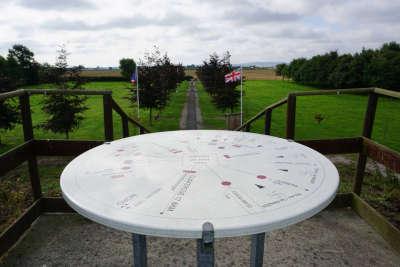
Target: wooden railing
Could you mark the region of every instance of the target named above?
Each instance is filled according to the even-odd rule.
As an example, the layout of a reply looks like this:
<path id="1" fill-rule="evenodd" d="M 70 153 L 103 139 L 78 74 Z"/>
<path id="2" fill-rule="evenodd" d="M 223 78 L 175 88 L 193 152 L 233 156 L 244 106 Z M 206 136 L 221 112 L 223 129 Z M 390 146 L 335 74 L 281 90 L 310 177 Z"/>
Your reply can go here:
<path id="1" fill-rule="evenodd" d="M 73 212 L 62 198 L 50 198 L 42 196 L 42 190 L 39 177 L 36 156 L 76 156 L 104 142 L 99 140 L 35 140 L 33 131 L 29 96 L 33 94 L 49 94 L 58 93 L 90 95 L 103 95 L 104 125 L 104 139 L 108 141 L 113 140 L 113 124 L 112 110 L 119 114 L 122 124 L 122 137 L 129 136 L 129 122 L 138 127 L 140 134 L 149 132 L 141 123 L 129 117 L 113 99 L 110 91 L 81 91 L 35 90 L 21 90 L 0 94 L 0 100 L 12 97 L 19 97 L 22 119 L 24 138 L 25 142 L 0 156 L 0 176 L 15 168 L 24 162 L 28 162 L 29 174 L 34 200 L 31 206 L 8 228 L 0 236 L 0 256 L 11 248 L 37 218 L 44 212 Z M 286 129 L 286 138 L 295 140 L 296 98 L 302 96 L 355 93 L 360 94 L 368 94 L 369 98 L 365 115 L 362 136 L 350 138 L 314 140 L 296 140 L 324 154 L 359 153 L 356 176 L 354 181 L 353 192 L 338 195 L 332 205 L 342 207 L 352 207 L 357 213 L 377 230 L 398 253 L 400 253 L 400 231 L 383 218 L 378 212 L 367 204 L 360 196 L 366 164 L 366 158 L 371 158 L 383 164 L 390 169 L 400 173 L 400 156 L 398 152 L 377 143 L 370 139 L 373 127 L 378 98 L 381 95 L 400 99 L 400 93 L 377 88 L 368 88 L 364 89 L 328 90 L 292 93 L 287 97 L 267 107 L 236 130 L 250 131 L 253 123 L 264 116 L 264 134 L 270 134 L 272 113 L 275 108 L 287 104 Z"/>
<path id="2" fill-rule="evenodd" d="M 351 94 L 368 95 L 368 101 L 364 119 L 363 131 L 362 132 L 361 137 L 372 142 L 371 137 L 379 95 L 400 99 L 400 92 L 391 91 L 379 88 L 357 88 L 353 89 L 320 90 L 297 92 L 289 93 L 287 97 L 273 104 L 268 106 L 256 115 L 235 130 L 250 131 L 251 129 L 251 124 L 263 116 L 265 117 L 264 128 L 264 134 L 270 134 L 271 126 L 272 111 L 276 108 L 282 106 L 283 104 L 287 104 L 286 118 L 286 138 L 308 144 L 309 146 L 318 145 L 318 149 L 328 150 L 332 150 L 333 147 L 336 152 L 343 153 L 354 153 L 354 148 L 359 142 L 356 137 L 351 139 L 317 140 L 310 140 L 304 141 L 300 140 L 296 140 L 295 135 L 296 113 L 296 103 L 297 97 L 310 96 L 330 95 Z M 362 151 L 358 151 L 359 153 L 356 176 L 353 190 L 356 194 L 360 195 L 366 165 L 367 155 Z M 400 167 L 400 162 L 391 163 L 386 160 L 383 163 L 396 171 L 399 165 Z M 385 146 L 379 145 L 380 148 L 387 150 Z"/>
<path id="3" fill-rule="evenodd" d="M 379 88 L 358 88 L 354 89 L 322 90 L 289 93 L 288 96 L 273 104 L 268 106 L 235 130 L 244 131 L 251 131 L 251 124 L 264 116 L 264 134 L 270 134 L 272 113 L 274 109 L 287 103 L 286 116 L 286 138 L 296 141 L 312 148 L 324 154 L 339 154 L 358 153 L 358 157 L 356 173 L 354 179 L 352 192 L 345 194 L 339 194 L 335 200 L 340 205 L 349 205 L 363 218 L 375 228 L 388 242 L 396 251 L 400 253 L 400 231 L 391 224 L 381 215 L 364 201 L 360 196 L 361 194 L 367 159 L 370 158 L 382 164 L 395 172 L 400 173 L 400 153 L 376 142 L 371 139 L 379 95 L 382 96 L 400 99 L 400 92 L 391 91 Z M 297 97 L 328 95 L 339 95 L 341 94 L 351 94 L 368 95 L 368 99 L 361 136 L 349 138 L 310 140 L 297 140 L 295 137 L 296 113 L 296 103 Z"/>
<path id="4" fill-rule="evenodd" d="M 140 134 L 149 133 L 150 131 L 138 121 L 128 116 L 122 109 L 114 100 L 112 97 L 112 91 L 108 90 L 71 90 L 49 89 L 20 89 L 10 92 L 0 94 L 0 100 L 18 96 L 20 100 L 20 106 L 25 110 L 21 110 L 21 114 L 24 122 L 24 116 L 30 116 L 30 111 L 28 110 L 30 107 L 29 99 L 31 95 L 39 94 L 44 95 L 58 94 L 73 95 L 98 95 L 103 96 L 104 129 L 105 139 L 108 141 L 113 139 L 113 134 L 112 113 L 113 109 L 121 118 L 122 124 L 122 137 L 129 137 L 129 128 L 128 121 L 134 125 L 139 128 Z M 25 118 L 28 120 L 27 122 L 29 123 L 29 118 Z"/>
<path id="5" fill-rule="evenodd" d="M 38 94 L 45 95 L 55 94 L 78 95 L 92 95 L 103 96 L 104 138 L 105 141 L 110 141 L 114 139 L 113 128 L 113 119 L 112 112 L 114 111 L 120 116 L 122 123 L 122 137 L 129 137 L 129 122 L 139 129 L 139 134 L 149 133 L 150 131 L 138 121 L 128 116 L 117 103 L 113 100 L 111 91 L 85 90 L 34 89 L 22 89 L 0 94 L 0 100 L 5 100 L 11 98 L 18 97 L 21 114 L 23 130 L 24 143 L 0 155 L 0 176 L 17 167 L 22 163 L 27 162 L 33 198 L 33 204 L 7 229 L 0 236 L 0 256 L 11 247 L 31 224 L 42 212 L 63 211 L 69 211 L 70 209 L 61 198 L 49 198 L 43 197 L 38 169 L 37 156 L 76 156 L 104 142 L 100 140 L 38 140 L 34 138 L 30 100 L 30 96 Z"/>

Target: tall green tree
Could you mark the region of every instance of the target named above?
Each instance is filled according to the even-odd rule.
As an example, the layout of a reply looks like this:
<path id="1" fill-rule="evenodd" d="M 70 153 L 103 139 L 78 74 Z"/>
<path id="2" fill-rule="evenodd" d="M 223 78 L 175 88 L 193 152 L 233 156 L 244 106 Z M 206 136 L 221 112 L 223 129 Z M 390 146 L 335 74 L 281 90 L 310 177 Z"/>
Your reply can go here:
<path id="1" fill-rule="evenodd" d="M 154 47 L 152 52 L 146 53 L 143 62 L 138 70 L 139 74 L 139 84 L 140 106 L 149 110 L 149 122 L 152 123 L 153 113 L 154 110 L 158 110 L 159 114 L 166 106 L 170 97 L 171 93 L 176 91 L 178 83 L 182 81 L 182 66 L 174 65 L 170 60 L 167 54 L 162 56 L 158 47 Z M 136 89 L 131 89 L 130 98 L 132 102 L 136 102 Z"/>
<path id="2" fill-rule="evenodd" d="M 277 64 L 275 68 L 275 74 L 278 76 L 282 76 L 282 79 L 285 79 L 286 75 L 287 77 L 288 69 L 288 65 L 284 63 L 280 63 L 282 64 Z"/>
<path id="3" fill-rule="evenodd" d="M 14 99 L 10 99 L 6 100 L 0 100 L 0 131 L 4 131 L 13 129 L 16 124 L 20 122 L 20 118 L 18 106 Z M 17 87 L 10 77 L 8 60 L 0 56 L 0 93 L 4 93 L 13 90 Z M 0 145 L 1 143 L 1 136 L 0 138 Z"/>
<path id="4" fill-rule="evenodd" d="M 336 88 L 373 87 L 375 86 L 400 91 L 400 44 L 393 42 L 383 44 L 379 49 L 367 49 L 363 48 L 361 52 L 353 54 L 346 54 L 340 55 L 335 51 L 320 55 L 316 55 L 309 59 L 300 58 L 292 60 L 288 67 L 288 76 L 298 83 L 308 84 L 320 87 Z"/>
<path id="5" fill-rule="evenodd" d="M 47 96 L 44 100 L 42 109 L 48 116 L 45 122 L 39 125 L 43 129 L 51 131 L 55 133 L 63 133 L 68 140 L 69 138 L 69 133 L 78 128 L 83 119 L 84 119 L 83 112 L 88 109 L 85 102 L 87 98 L 83 96 L 73 95 L 68 95 L 60 93 Z M 80 75 L 83 68 L 82 66 L 68 68 L 67 58 L 68 54 L 64 46 L 61 46 L 58 52 L 57 60 L 55 65 L 54 84 L 61 90 L 68 90 L 83 89 L 82 86 L 84 82 Z"/>
<path id="6" fill-rule="evenodd" d="M 211 54 L 208 61 L 203 61 L 203 65 L 200 66 L 196 71 L 196 73 L 203 85 L 205 89 L 211 97 L 213 103 L 219 110 L 225 111 L 228 109 L 233 113 L 234 108 L 238 106 L 240 101 L 240 91 L 236 88 L 240 83 L 240 81 L 225 83 L 225 79 L 224 76 L 234 70 L 230 62 L 230 55 L 227 51 L 221 58 L 215 53 Z"/>
<path id="7" fill-rule="evenodd" d="M 373 55 L 371 62 L 370 70 L 370 82 L 371 86 L 376 86 L 388 89 L 400 90 L 400 45 L 394 42 L 383 44 L 383 46 Z"/>
<path id="8" fill-rule="evenodd" d="M 39 82 L 39 70 L 40 66 L 34 59 L 34 53 L 25 46 L 20 44 L 15 44 L 10 50 L 9 48 L 8 59 L 11 60 L 11 59 L 16 62 L 15 75 L 18 76 L 21 84 L 29 84 L 27 85 L 36 84 Z"/>
<path id="9" fill-rule="evenodd" d="M 121 75 L 127 80 L 130 80 L 132 73 L 134 73 L 136 68 L 136 64 L 134 60 L 130 58 L 121 58 L 119 62 L 119 67 L 121 71 Z"/>

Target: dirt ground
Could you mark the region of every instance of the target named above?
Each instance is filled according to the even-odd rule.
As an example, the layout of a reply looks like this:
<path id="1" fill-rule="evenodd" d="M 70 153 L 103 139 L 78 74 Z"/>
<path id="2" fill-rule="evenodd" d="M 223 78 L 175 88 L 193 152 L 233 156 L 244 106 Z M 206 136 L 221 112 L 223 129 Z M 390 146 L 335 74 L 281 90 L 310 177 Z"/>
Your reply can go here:
<path id="1" fill-rule="evenodd" d="M 308 220 L 270 233 L 265 241 L 264 266 L 400 266 L 400 258 L 375 231 L 350 209 L 326 210 Z M 42 215 L 18 245 L 2 258 L 1 266 L 132 266 L 132 247 L 130 234 L 109 228 L 90 221 L 76 214 L 61 214 L 57 215 Z M 148 266 L 196 266 L 196 240 L 147 237 Z M 215 246 L 216 266 L 249 266 L 250 237 L 241 237 L 217 239 Z"/>

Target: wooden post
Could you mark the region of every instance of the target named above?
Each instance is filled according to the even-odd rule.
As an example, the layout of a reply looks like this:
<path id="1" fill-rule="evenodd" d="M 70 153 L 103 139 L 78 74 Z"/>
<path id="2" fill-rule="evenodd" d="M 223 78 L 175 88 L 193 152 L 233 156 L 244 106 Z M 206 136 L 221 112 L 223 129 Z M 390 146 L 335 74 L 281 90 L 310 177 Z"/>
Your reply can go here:
<path id="1" fill-rule="evenodd" d="M 26 141 L 32 140 L 34 138 L 33 133 L 32 119 L 31 114 L 29 94 L 25 93 L 19 97 L 21 111 L 22 123 L 23 127 L 24 139 Z M 38 170 L 37 161 L 34 149 L 32 149 L 29 156 L 28 163 L 28 167 L 30 178 L 31 185 L 34 199 L 36 200 L 41 198 L 42 194 L 40 180 Z"/>
<path id="2" fill-rule="evenodd" d="M 265 135 L 269 135 L 270 134 L 271 126 L 272 113 L 272 109 L 267 109 L 265 113 L 265 118 L 264 133 Z"/>
<path id="3" fill-rule="evenodd" d="M 362 135 L 367 138 L 371 138 L 373 127 L 376 111 L 378 96 L 376 93 L 372 92 L 369 95 L 367 107 L 364 119 L 364 123 Z M 362 187 L 365 170 L 367 160 L 367 156 L 364 150 L 359 154 L 355 179 L 353 186 L 353 192 L 360 196 Z"/>
<path id="4" fill-rule="evenodd" d="M 129 137 L 129 129 L 128 120 L 125 116 L 121 116 L 122 124 L 122 135 L 125 139 L 125 137 Z"/>
<path id="5" fill-rule="evenodd" d="M 286 130 L 286 138 L 289 139 L 293 139 L 294 141 L 295 133 L 295 125 L 296 105 L 296 95 L 289 94 L 288 97 L 287 105 Z"/>
<path id="6" fill-rule="evenodd" d="M 112 99 L 110 94 L 105 94 L 107 95 L 103 95 L 103 104 L 104 122 L 105 140 L 108 141 L 112 141 L 113 139 L 113 127 L 112 108 Z"/>
<path id="7" fill-rule="evenodd" d="M 377 104 L 378 96 L 378 95 L 372 92 L 369 95 L 368 101 L 367 108 L 364 119 L 363 136 L 369 138 L 371 138 L 374 121 L 375 117 Z"/>
<path id="8" fill-rule="evenodd" d="M 31 113 L 30 106 L 30 102 L 29 95 L 26 93 L 19 97 L 21 112 L 22 123 L 23 127 L 24 139 L 26 141 L 33 139 L 33 131 Z"/>

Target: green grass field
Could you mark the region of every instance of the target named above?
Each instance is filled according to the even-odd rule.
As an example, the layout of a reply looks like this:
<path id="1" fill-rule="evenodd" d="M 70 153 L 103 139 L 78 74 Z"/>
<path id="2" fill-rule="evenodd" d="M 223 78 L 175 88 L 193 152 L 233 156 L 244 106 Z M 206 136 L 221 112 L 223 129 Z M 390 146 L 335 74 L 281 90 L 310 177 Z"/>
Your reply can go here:
<path id="1" fill-rule="evenodd" d="M 296 130 L 296 139 L 332 138 L 358 136 L 361 132 L 367 97 L 355 95 L 299 97 L 297 103 Z M 1 179 L 0 186 L 0 232 L 28 206 L 32 200 L 27 165 L 22 166 L 10 172 Z M 266 106 L 283 98 L 290 92 L 310 90 L 314 89 L 287 81 L 275 80 L 255 81 L 246 81 L 244 88 L 244 108 L 245 120 L 251 118 Z M 378 104 L 373 139 L 400 151 L 400 115 L 400 106 L 398 101 L 387 98 L 380 98 Z M 189 84 L 185 81 L 179 87 L 176 93 L 172 94 L 169 104 L 162 112 L 159 119 L 148 126 L 148 111 L 140 110 L 141 120 L 152 131 L 162 131 L 179 129 L 179 121 L 182 109 L 186 99 L 186 90 Z M 89 110 L 85 113 L 85 119 L 78 130 L 70 134 L 71 139 L 104 139 L 102 100 L 102 96 L 89 96 L 88 101 Z M 44 196 L 60 196 L 59 178 L 62 171 L 71 158 L 65 157 L 39 158 L 39 172 Z M 364 186 L 363 197 L 368 197 L 368 202 L 377 207 L 394 203 L 392 199 L 393 192 L 399 192 L 398 187 L 393 185 L 393 181 L 375 175 L 367 174 Z M 115 101 L 132 117 L 136 117 L 136 107 L 127 100 L 129 83 L 119 82 L 93 82 L 84 86 L 90 90 L 112 90 Z M 199 103 L 202 113 L 204 129 L 225 129 L 225 114 L 217 109 L 210 103 L 210 98 L 198 82 Z M 0 148 L 1 153 L 23 142 L 22 128 L 19 124 L 14 130 L 0 133 L 3 144 Z M 284 136 L 286 109 L 285 105 L 273 111 L 272 128 L 272 135 Z M 341 192 L 347 192 L 351 189 L 354 166 L 338 166 L 341 178 Z M 41 100 L 43 96 L 34 95 L 31 99 L 34 126 L 38 124 L 44 120 L 45 116 L 41 110 Z M 44 131 L 36 128 L 34 132 L 36 138 L 52 138 L 63 139 L 64 135 Z M 114 113 L 114 135 L 116 139 L 121 137 L 121 122 L 118 116 Z M 262 132 L 264 120 L 260 118 L 252 127 L 253 132 Z M 369 191 L 375 191 L 382 187 L 382 193 L 371 197 Z M 320 114 L 324 118 L 319 125 L 315 119 L 315 114 Z M 130 124 L 130 134 L 135 134 L 135 128 Z M 39 88 L 52 88 L 49 84 Z"/>
<path id="2" fill-rule="evenodd" d="M 328 96 L 305 96 L 297 98 L 296 119 L 296 139 L 338 138 L 360 136 L 362 131 L 363 119 L 367 102 L 367 96 L 359 95 L 332 95 Z M 299 85 L 289 81 L 273 80 L 263 81 L 246 81 L 244 87 L 243 108 L 245 121 L 252 117 L 265 107 L 287 96 L 288 92 L 298 91 L 313 90 L 314 88 Z M 400 101 L 384 97 L 379 98 L 373 133 L 373 139 L 392 148 L 400 151 L 400 112 Z M 200 83 L 198 84 L 200 103 L 205 128 L 212 128 L 223 129 L 225 125 L 224 113 L 207 104 L 210 100 L 210 98 L 203 89 Z M 285 132 L 286 108 L 286 104 L 273 111 L 272 120 L 271 134 L 277 136 L 283 137 Z M 262 133 L 265 119 L 261 118 L 252 125 L 251 131 Z M 315 118 L 316 114 L 321 114 L 323 120 L 319 124 Z"/>
<path id="3" fill-rule="evenodd" d="M 180 114 L 186 99 L 186 90 L 188 86 L 188 82 L 183 82 L 178 88 L 176 92 L 171 95 L 170 103 L 162 112 L 158 120 L 153 121 L 152 125 L 149 125 L 148 118 L 148 110 L 140 109 L 140 119 L 146 127 L 153 131 L 162 131 L 179 129 L 179 122 Z M 104 139 L 103 116 L 102 96 L 88 96 L 87 103 L 88 109 L 84 114 L 85 118 L 81 123 L 79 128 L 70 134 L 70 139 L 91 139 L 100 140 Z M 129 94 L 129 89 L 130 83 L 118 82 L 93 82 L 85 85 L 85 88 L 92 90 L 112 90 L 112 95 L 114 99 L 130 117 L 137 117 L 137 112 L 136 105 L 133 104 L 126 98 Z M 23 142 L 22 129 L 22 125 L 17 125 L 13 130 L 0 132 L 2 145 L 0 147 L 0 152 L 3 152 Z M 45 120 L 46 115 L 41 111 L 43 95 L 33 95 L 30 100 L 32 109 L 32 118 L 34 126 L 36 126 Z M 42 139 L 64 139 L 66 135 L 60 134 L 56 134 L 35 127 L 34 134 L 35 138 Z M 122 137 L 121 120 L 117 113 L 113 112 L 114 137 L 118 138 Z M 137 133 L 137 129 L 134 125 L 130 124 L 130 134 L 133 135 Z M 40 88 L 53 88 L 52 85 L 41 85 Z M 153 115 L 158 113 L 153 111 Z"/>

